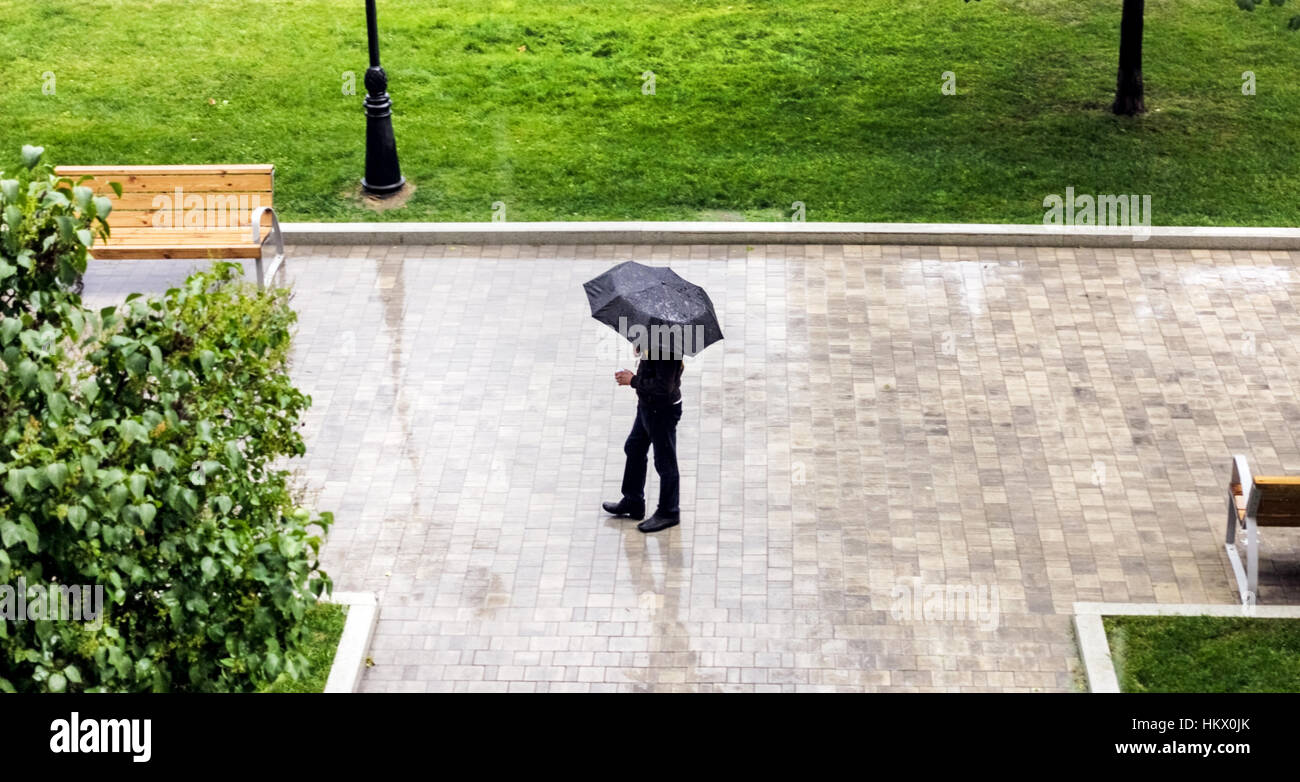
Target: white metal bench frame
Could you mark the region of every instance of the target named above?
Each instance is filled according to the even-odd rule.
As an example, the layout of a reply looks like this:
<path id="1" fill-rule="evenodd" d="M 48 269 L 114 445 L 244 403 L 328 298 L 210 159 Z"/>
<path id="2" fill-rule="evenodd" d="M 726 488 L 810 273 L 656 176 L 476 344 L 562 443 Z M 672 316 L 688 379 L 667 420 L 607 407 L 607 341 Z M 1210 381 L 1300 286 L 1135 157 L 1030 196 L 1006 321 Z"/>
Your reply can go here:
<path id="1" fill-rule="evenodd" d="M 273 207 L 267 206 L 260 206 L 251 213 L 251 238 L 253 243 L 258 244 L 263 248 L 256 259 L 256 267 L 257 283 L 259 288 L 266 289 L 266 280 L 273 279 L 279 270 L 284 267 L 286 256 L 283 236 L 278 219 Z M 276 253 L 269 267 L 264 270 L 265 244 L 273 238 L 275 241 Z M 261 239 L 261 226 L 263 214 L 269 214 L 272 222 L 271 230 L 265 239 Z"/>
<path id="2" fill-rule="evenodd" d="M 1262 493 L 1255 484 L 1244 455 L 1234 455 L 1227 495 L 1227 512 L 1226 549 L 1237 583 L 1242 605 L 1252 605 L 1257 602 L 1258 588 L 1258 572 L 1259 538 L 1256 516 Z M 1246 565 L 1244 569 L 1236 544 L 1236 533 L 1239 525 L 1244 525 L 1246 536 Z M 1236 495 L 1232 488 L 1232 484 L 1240 484 L 1242 495 L 1247 498 L 1245 518 L 1241 519 L 1236 500 Z"/>
<path id="3" fill-rule="evenodd" d="M 1225 547 L 1237 584 L 1243 606 L 1253 606 L 1258 602 L 1259 582 L 1260 526 L 1278 529 L 1300 528 L 1300 510 L 1291 511 L 1291 504 L 1300 502 L 1296 492 L 1300 489 L 1300 476 L 1253 476 L 1243 455 L 1235 455 L 1233 459 L 1227 495 L 1227 520 Z M 1245 532 L 1245 565 L 1237 548 L 1237 536 L 1239 528 Z M 1261 505 L 1267 501 L 1262 525 L 1259 520 Z M 1237 497 L 1243 498 L 1243 506 L 1239 511 Z M 1233 489 L 1234 484 L 1240 486 L 1239 496 Z"/>

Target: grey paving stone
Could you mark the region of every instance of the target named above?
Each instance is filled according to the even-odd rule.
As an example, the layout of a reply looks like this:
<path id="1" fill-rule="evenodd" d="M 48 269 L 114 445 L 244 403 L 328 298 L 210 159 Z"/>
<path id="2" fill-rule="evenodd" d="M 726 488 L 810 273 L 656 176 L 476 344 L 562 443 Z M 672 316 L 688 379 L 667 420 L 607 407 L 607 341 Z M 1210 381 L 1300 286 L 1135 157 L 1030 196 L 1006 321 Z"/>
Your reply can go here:
<path id="1" fill-rule="evenodd" d="M 1222 490 L 1232 452 L 1246 452 L 1258 473 L 1300 472 L 1298 253 L 989 247 L 805 246 L 294 247 L 287 269 L 300 319 L 291 372 L 315 402 L 306 420 L 307 456 L 289 465 L 310 501 L 338 516 L 323 559 L 339 590 L 380 590 L 384 607 L 363 688 L 370 691 L 537 691 L 1056 690 L 1073 688 L 1078 668 L 1069 614 L 1073 601 L 1232 603 L 1236 596 L 1221 545 Z M 620 259 L 670 265 L 710 290 L 728 338 L 687 364 L 679 441 L 683 488 L 683 524 L 652 538 L 600 513 L 600 500 L 616 498 L 634 397 L 612 383 L 613 370 L 632 365 L 629 351 L 590 318 L 580 284 Z M 194 262 L 96 262 L 87 276 L 86 296 L 96 307 L 179 282 Z M 1300 600 L 1300 537 L 1280 531 L 1266 538 L 1260 578 L 1266 603 Z M 955 613 L 927 618 L 924 598 L 952 590 L 980 605 L 980 588 L 996 622 Z"/>

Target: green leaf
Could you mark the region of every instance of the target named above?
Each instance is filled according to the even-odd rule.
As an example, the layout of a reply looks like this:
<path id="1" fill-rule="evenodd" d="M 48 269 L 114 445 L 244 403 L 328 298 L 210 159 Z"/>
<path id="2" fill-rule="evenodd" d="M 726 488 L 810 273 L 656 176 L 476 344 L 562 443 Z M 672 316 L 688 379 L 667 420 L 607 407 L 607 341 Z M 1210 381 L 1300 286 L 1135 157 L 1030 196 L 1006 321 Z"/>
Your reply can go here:
<path id="1" fill-rule="evenodd" d="M 67 481 L 69 474 L 69 470 L 66 464 L 59 462 L 55 462 L 46 466 L 45 471 L 47 477 L 52 485 L 56 488 L 61 489 Z"/>
<path id="2" fill-rule="evenodd" d="M 24 468 L 27 476 L 27 482 L 30 487 L 40 492 L 49 486 L 49 482 L 44 472 L 35 468 Z"/>
<path id="3" fill-rule="evenodd" d="M 50 692 L 59 693 L 64 692 L 66 688 L 67 680 L 63 674 L 57 673 L 51 675 L 48 681 L 48 685 Z"/>
<path id="4" fill-rule="evenodd" d="M 30 170 L 36 166 L 44 152 L 44 148 L 39 146 L 23 145 L 21 152 L 24 165 Z"/>
<path id="5" fill-rule="evenodd" d="M 82 684 L 82 678 L 79 669 L 74 665 L 68 665 L 63 672 L 67 679 L 69 681 L 75 684 Z"/>
<path id="6" fill-rule="evenodd" d="M 118 198 L 121 198 L 123 190 L 120 182 L 114 181 L 110 181 L 108 184 Z"/>
<path id="7" fill-rule="evenodd" d="M 134 499 L 138 501 L 143 499 L 145 491 L 147 487 L 147 477 L 139 472 L 130 476 L 128 483 L 131 494 Z"/>
<path id="8" fill-rule="evenodd" d="M 93 403 L 99 394 L 99 386 L 97 381 L 94 377 L 83 380 L 79 385 L 79 390 L 88 403 Z"/>
<path id="9" fill-rule="evenodd" d="M 126 502 L 128 498 L 128 492 L 127 487 L 121 484 L 117 484 L 110 489 L 108 493 L 108 502 L 111 509 L 115 511 L 119 510 Z"/>
<path id="10" fill-rule="evenodd" d="M 20 320 L 11 317 L 0 320 L 0 344 L 9 344 L 13 339 L 22 329 L 22 324 Z"/>
<path id="11" fill-rule="evenodd" d="M 151 460 L 154 467 L 159 470 L 169 472 L 175 467 L 175 461 L 169 453 L 162 449 L 154 449 L 151 454 Z"/>
<path id="12" fill-rule="evenodd" d="M 20 362 L 15 371 L 18 379 L 24 390 L 29 390 L 35 385 L 37 377 L 37 365 L 30 359 L 25 358 Z"/>
<path id="13" fill-rule="evenodd" d="M 87 187 L 78 185 L 73 188 L 73 198 L 79 210 L 83 212 L 89 212 L 94 196 L 93 190 Z"/>
<path id="14" fill-rule="evenodd" d="M 206 580 L 210 580 L 217 575 L 218 569 L 215 562 L 211 556 L 202 557 L 200 564 L 200 568 Z"/>
<path id="15" fill-rule="evenodd" d="M 60 237 L 66 242 L 71 243 L 76 239 L 76 226 L 72 218 L 65 215 L 60 215 L 55 217 L 55 222 L 58 228 Z"/>
<path id="16" fill-rule="evenodd" d="M 27 484 L 27 472 L 32 468 L 15 468 L 9 470 L 5 478 L 5 486 L 6 490 L 15 501 L 22 502 Z M 7 541 L 5 545 L 9 545 Z"/>
<path id="17" fill-rule="evenodd" d="M 102 219 L 107 218 L 113 209 L 113 204 L 107 197 L 101 196 L 96 196 L 93 200 L 95 207 L 96 216 Z"/>
<path id="18" fill-rule="evenodd" d="M 150 528 L 156 516 L 157 510 L 156 506 L 150 503 L 143 503 L 133 506 L 133 507 L 141 522 L 145 528 Z"/>
<path id="19" fill-rule="evenodd" d="M 129 419 L 122 422 L 119 428 L 123 439 L 129 442 L 139 441 L 137 442 L 147 443 L 149 439 L 147 430 L 143 425 L 136 421 Z"/>
<path id="20" fill-rule="evenodd" d="M 24 519 L 20 525 L 23 539 L 26 543 L 30 552 L 34 554 L 38 553 L 39 543 L 39 534 L 33 522 L 29 519 Z"/>
<path id="21" fill-rule="evenodd" d="M 66 396 L 60 392 L 54 392 L 47 395 L 47 403 L 51 414 L 55 422 L 62 422 L 68 405 L 68 401 Z"/>
<path id="22" fill-rule="evenodd" d="M 0 541 L 7 547 L 11 548 L 20 542 L 25 542 L 31 553 L 37 553 L 39 542 L 39 536 L 31 520 L 25 520 L 20 524 L 10 520 L 6 519 L 0 522 Z"/>
<path id="23" fill-rule="evenodd" d="M 291 537 L 281 537 L 278 547 L 280 554 L 288 559 L 292 559 L 298 556 L 302 550 L 302 546 L 299 541 Z"/>
<path id="24" fill-rule="evenodd" d="M 79 505 L 69 506 L 67 513 L 67 520 L 74 530 L 80 531 L 88 516 L 87 510 L 83 507 Z"/>
<path id="25" fill-rule="evenodd" d="M 127 357 L 125 363 L 128 373 L 135 377 L 144 374 L 148 368 L 148 357 L 144 354 L 140 352 L 136 352 Z"/>

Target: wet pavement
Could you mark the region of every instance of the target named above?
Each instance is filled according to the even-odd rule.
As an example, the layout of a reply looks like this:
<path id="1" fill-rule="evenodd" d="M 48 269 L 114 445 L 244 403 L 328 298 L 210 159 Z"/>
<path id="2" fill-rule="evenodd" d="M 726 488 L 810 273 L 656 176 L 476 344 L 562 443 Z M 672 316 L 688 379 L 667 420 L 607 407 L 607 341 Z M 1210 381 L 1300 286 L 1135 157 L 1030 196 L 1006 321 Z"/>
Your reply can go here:
<path id="1" fill-rule="evenodd" d="M 380 591 L 383 607 L 364 690 L 1070 690 L 1082 679 L 1070 620 L 1073 601 L 1234 603 L 1236 592 L 1222 544 L 1229 458 L 1245 452 L 1256 474 L 1300 473 L 1299 253 L 760 245 L 756 246 L 292 247 L 287 269 L 300 319 L 292 372 L 314 403 L 306 422 L 307 456 L 293 465 L 309 501 L 338 517 L 323 559 L 339 590 Z M 650 537 L 600 512 L 601 500 L 616 500 L 634 392 L 614 386 L 613 371 L 633 367 L 630 350 L 589 316 L 581 283 L 623 259 L 666 265 L 710 291 L 727 338 L 687 363 L 679 438 L 683 511 L 682 526 Z M 85 293 L 96 307 L 181 280 L 193 262 L 92 262 Z M 1261 559 L 1262 603 L 1300 602 L 1300 531 L 1266 530 Z"/>

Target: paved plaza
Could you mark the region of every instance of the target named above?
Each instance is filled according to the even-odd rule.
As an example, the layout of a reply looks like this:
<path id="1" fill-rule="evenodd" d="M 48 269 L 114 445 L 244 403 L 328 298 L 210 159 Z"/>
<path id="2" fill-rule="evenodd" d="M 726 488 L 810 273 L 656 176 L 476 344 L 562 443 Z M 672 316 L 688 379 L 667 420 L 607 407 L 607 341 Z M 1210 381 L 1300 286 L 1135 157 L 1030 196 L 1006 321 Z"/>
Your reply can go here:
<path id="1" fill-rule="evenodd" d="M 315 402 L 306 421 L 307 456 L 291 465 L 309 502 L 337 515 L 323 558 L 338 590 L 379 591 L 383 609 L 362 688 L 368 691 L 835 690 L 1073 690 L 1082 680 L 1071 619 L 1073 601 L 1233 603 L 1238 597 L 1222 544 L 1229 456 L 1244 452 L 1256 474 L 1300 473 L 1300 252 L 1271 252 L 866 246 L 697 246 L 291 247 L 287 270 L 300 320 L 291 372 Z M 669 265 L 710 292 L 727 338 L 687 363 L 678 444 L 682 475 L 682 525 L 650 537 L 600 511 L 601 500 L 616 500 L 635 392 L 614 385 L 614 370 L 634 367 L 630 348 L 590 317 L 581 283 L 623 260 Z M 86 297 L 97 307 L 181 280 L 194 262 L 95 262 L 87 276 Z M 1265 529 L 1261 560 L 1261 603 L 1300 603 L 1300 532 Z M 906 615 L 934 589 L 978 594 L 997 610 L 983 617 Z"/>

